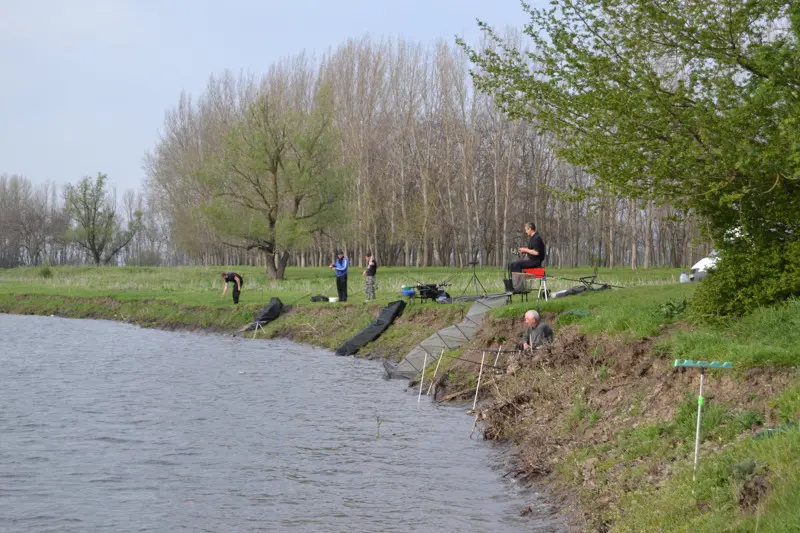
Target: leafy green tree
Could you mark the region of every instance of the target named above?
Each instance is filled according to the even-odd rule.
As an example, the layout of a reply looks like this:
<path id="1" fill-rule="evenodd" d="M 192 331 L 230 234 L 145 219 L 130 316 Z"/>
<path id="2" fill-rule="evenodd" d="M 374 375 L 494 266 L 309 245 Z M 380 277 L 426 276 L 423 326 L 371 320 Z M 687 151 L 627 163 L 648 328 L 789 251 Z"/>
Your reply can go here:
<path id="1" fill-rule="evenodd" d="M 800 119 L 800 57 L 797 46 L 800 35 L 800 3 L 788 0 L 728 0 L 688 2 L 681 0 L 553 0 L 547 9 L 536 9 L 522 3 L 531 20 L 524 30 L 533 42 L 533 50 L 521 52 L 504 42 L 489 26 L 479 23 L 494 45 L 479 52 L 461 42 L 475 66 L 473 76 L 479 89 L 491 94 L 511 117 L 528 119 L 543 131 L 554 134 L 559 156 L 590 171 L 616 192 L 635 197 L 651 197 L 698 213 L 708 222 L 708 228 L 725 261 L 727 250 L 747 249 L 751 255 L 786 255 L 785 262 L 772 265 L 780 270 L 800 268 L 800 259 L 790 255 L 800 234 L 800 150 L 798 146 Z M 703 291 L 713 290 L 713 283 L 704 285 Z M 800 285 L 787 293 L 800 294 Z"/>
<path id="2" fill-rule="evenodd" d="M 128 221 L 128 226 L 126 230 L 121 229 L 115 205 L 106 188 L 107 175 L 98 172 L 97 178 L 85 177 L 75 185 L 67 185 L 65 192 L 66 208 L 71 218 L 70 228 L 68 232 L 69 239 L 88 253 L 95 265 L 108 264 L 133 238 L 141 226 L 141 212 L 135 212 L 134 218 Z"/>
<path id="3" fill-rule="evenodd" d="M 342 201 L 345 188 L 345 174 L 340 162 L 337 134 L 333 124 L 333 103 L 330 91 L 323 86 L 315 90 L 311 104 L 304 106 L 287 104 L 283 96 L 267 89 L 246 107 L 227 133 L 219 154 L 208 160 L 201 174 L 201 181 L 212 190 L 213 200 L 202 205 L 200 210 L 211 224 L 230 244 L 250 250 L 259 249 L 266 255 L 266 273 L 274 279 L 283 279 L 291 250 L 310 245 L 313 234 L 343 223 L 344 210 Z"/>

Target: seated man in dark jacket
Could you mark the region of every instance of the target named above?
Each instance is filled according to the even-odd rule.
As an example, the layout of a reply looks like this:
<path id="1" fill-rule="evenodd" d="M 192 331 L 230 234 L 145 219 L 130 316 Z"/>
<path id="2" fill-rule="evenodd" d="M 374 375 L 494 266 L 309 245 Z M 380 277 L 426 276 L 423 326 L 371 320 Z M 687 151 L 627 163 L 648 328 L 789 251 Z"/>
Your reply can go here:
<path id="1" fill-rule="evenodd" d="M 537 349 L 542 346 L 550 344 L 553 340 L 554 336 L 553 330 L 546 322 L 542 321 L 538 312 L 534 310 L 530 310 L 525 313 L 524 318 L 525 323 L 528 327 L 521 337 L 520 341 L 517 346 L 518 349 L 523 350 Z"/>
<path id="2" fill-rule="evenodd" d="M 525 224 L 525 231 L 529 238 L 528 247 L 520 247 L 518 250 L 521 256 L 520 260 L 514 261 L 509 264 L 509 277 L 511 278 L 514 272 L 520 273 L 526 268 L 536 268 L 541 266 L 546 256 L 546 249 L 545 244 L 540 234 L 536 230 L 536 226 L 532 221 Z"/>

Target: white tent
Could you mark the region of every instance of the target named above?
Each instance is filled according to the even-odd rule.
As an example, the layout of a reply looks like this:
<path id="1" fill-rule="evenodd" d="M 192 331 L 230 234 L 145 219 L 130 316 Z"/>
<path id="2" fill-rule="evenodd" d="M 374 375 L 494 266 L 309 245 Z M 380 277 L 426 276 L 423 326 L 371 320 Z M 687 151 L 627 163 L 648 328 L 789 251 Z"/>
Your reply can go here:
<path id="1" fill-rule="evenodd" d="M 692 266 L 690 272 L 692 274 L 699 272 L 706 272 L 715 266 L 719 258 L 713 255 L 702 259 Z"/>
<path id="2" fill-rule="evenodd" d="M 719 259 L 713 251 L 711 255 L 702 259 L 692 266 L 690 271 L 689 278 L 692 281 L 697 281 L 707 276 L 709 271 L 715 266 Z"/>

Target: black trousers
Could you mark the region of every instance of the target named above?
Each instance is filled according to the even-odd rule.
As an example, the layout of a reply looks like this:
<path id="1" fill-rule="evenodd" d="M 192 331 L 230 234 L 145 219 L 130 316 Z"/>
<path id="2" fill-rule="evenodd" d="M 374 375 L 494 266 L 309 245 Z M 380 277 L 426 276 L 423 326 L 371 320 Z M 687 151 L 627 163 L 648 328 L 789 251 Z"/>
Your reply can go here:
<path id="1" fill-rule="evenodd" d="M 347 276 L 346 274 L 342 276 L 337 276 L 336 281 L 338 296 L 340 302 L 347 302 Z"/>
<path id="2" fill-rule="evenodd" d="M 511 278 L 513 272 L 521 273 L 523 269 L 530 268 L 537 268 L 541 266 L 541 260 L 537 259 L 526 259 L 514 261 L 509 264 L 509 278 Z"/>
<path id="3" fill-rule="evenodd" d="M 241 290 L 240 292 L 239 288 L 235 282 L 234 281 L 233 288 L 233 293 L 232 291 L 233 300 L 234 304 L 238 304 L 239 299 Z"/>

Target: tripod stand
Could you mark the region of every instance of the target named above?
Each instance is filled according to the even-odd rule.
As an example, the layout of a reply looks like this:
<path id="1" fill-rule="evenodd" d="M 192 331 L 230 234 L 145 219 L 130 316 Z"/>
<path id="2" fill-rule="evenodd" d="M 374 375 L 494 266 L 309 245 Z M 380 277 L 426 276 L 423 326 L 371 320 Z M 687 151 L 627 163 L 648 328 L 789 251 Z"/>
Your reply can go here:
<path id="1" fill-rule="evenodd" d="M 473 270 L 472 278 L 468 282 L 462 292 L 463 296 L 471 283 L 474 287 L 475 293 L 477 295 L 479 294 L 478 289 L 479 284 L 483 291 L 483 295 L 486 296 L 486 290 L 477 276 L 476 271 L 476 267 L 479 263 L 477 260 L 467 263 L 472 266 Z"/>

